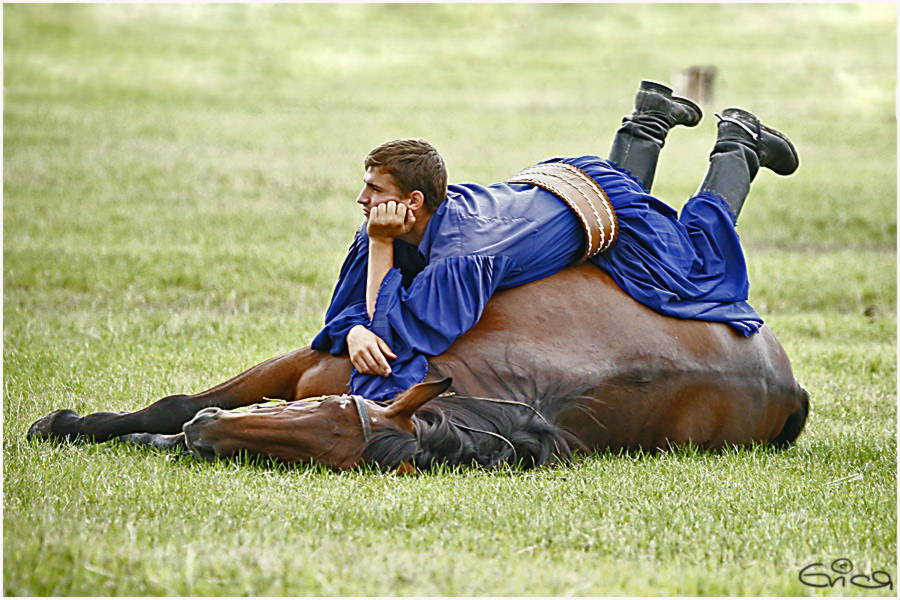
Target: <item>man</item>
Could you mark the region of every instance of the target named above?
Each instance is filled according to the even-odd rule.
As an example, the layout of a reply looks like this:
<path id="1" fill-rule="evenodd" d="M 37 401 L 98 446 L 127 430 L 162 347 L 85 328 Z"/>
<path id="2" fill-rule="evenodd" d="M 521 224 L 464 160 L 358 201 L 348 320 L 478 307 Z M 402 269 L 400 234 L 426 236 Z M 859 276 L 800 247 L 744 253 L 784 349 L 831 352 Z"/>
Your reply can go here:
<path id="1" fill-rule="evenodd" d="M 798 168 L 797 152 L 786 136 L 761 124 L 753 114 L 733 107 L 722 112 L 706 178 L 678 216 L 674 210 L 649 194 L 660 150 L 671 126 L 695 126 L 703 115 L 698 107 L 660 84 L 644 81 L 637 92 L 633 114 L 624 118 L 607 160 L 594 156 L 551 159 L 528 169 L 509 181 L 487 187 L 473 184 L 447 186 L 446 168 L 438 152 L 424 140 L 396 140 L 375 148 L 365 159 L 364 187 L 357 200 L 367 219 L 358 231 L 343 265 L 322 330 L 311 347 L 337 355 L 348 353 L 354 368 L 350 392 L 377 400 L 391 397 L 425 378 L 428 357 L 440 354 L 477 322 L 493 292 L 544 278 L 585 257 L 607 272 L 630 296 L 657 311 L 671 316 L 728 323 L 745 337 L 757 332 L 763 321 L 749 304 L 746 265 L 734 227 L 751 183 L 761 165 L 785 176 Z M 598 223 L 590 226 L 591 212 Z"/>

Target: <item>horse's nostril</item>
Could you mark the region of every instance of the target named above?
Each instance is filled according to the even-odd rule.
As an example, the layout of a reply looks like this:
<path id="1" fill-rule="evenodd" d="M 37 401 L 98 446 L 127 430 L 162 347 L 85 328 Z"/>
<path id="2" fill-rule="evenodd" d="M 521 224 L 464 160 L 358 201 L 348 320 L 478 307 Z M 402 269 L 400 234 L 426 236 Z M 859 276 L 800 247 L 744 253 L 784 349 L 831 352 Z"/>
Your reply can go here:
<path id="1" fill-rule="evenodd" d="M 209 407 L 201 410 L 195 415 L 194 419 L 201 419 L 212 418 L 216 417 L 219 413 L 223 412 L 221 408 L 215 407 Z"/>
<path id="2" fill-rule="evenodd" d="M 191 435 L 191 432 L 196 432 L 206 424 L 211 421 L 217 418 L 218 414 L 222 412 L 221 409 L 214 407 L 210 407 L 200 411 L 190 420 L 183 425 L 182 429 L 186 435 Z"/>

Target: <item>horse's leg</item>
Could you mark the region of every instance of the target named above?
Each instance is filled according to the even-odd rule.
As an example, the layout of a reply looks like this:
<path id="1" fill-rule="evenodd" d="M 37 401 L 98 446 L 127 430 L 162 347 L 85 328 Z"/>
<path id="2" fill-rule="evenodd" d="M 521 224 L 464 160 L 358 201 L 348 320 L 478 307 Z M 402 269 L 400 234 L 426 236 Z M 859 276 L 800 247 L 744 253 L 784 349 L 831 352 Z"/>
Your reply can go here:
<path id="1" fill-rule="evenodd" d="M 83 437 L 101 442 L 126 434 L 141 432 L 172 435 L 181 432 L 182 425 L 204 408 L 211 407 L 231 409 L 259 402 L 266 398 L 293 400 L 304 396 L 345 392 L 352 367 L 346 357 L 335 357 L 306 347 L 265 361 L 223 383 L 198 394 L 168 396 L 139 411 L 118 413 L 101 412 L 80 416 L 72 410 L 55 411 L 34 423 L 28 431 L 28 437 L 71 439 Z"/>

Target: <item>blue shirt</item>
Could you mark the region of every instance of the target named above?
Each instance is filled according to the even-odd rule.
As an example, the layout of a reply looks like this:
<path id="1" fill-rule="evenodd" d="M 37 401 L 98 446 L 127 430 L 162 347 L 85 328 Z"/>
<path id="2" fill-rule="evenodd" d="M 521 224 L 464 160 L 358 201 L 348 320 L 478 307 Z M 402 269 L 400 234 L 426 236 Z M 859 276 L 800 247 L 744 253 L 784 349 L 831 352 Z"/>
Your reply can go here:
<path id="1" fill-rule="evenodd" d="M 343 265 L 323 326 L 311 347 L 337 355 L 347 352 L 346 333 L 360 323 L 381 337 L 398 357 L 391 361 L 392 374 L 387 377 L 361 374 L 354 370 L 350 382 L 351 392 L 375 400 L 387 399 L 423 380 L 428 370 L 427 357 L 440 354 L 477 322 L 495 290 L 515 287 L 553 274 L 577 260 L 583 251 L 584 235 L 578 219 L 559 198 L 533 185 L 500 183 L 489 186 L 470 184 L 448 186 L 448 196 L 431 217 L 418 247 L 399 240 L 394 241 L 394 267 L 381 283 L 372 320 L 367 315 L 365 297 L 369 241 L 363 224 L 358 230 Z M 581 168 L 599 182 L 616 210 L 620 228 L 618 242 L 607 252 L 590 260 L 605 270 L 631 296 L 661 313 L 679 317 L 727 322 L 746 336 L 758 330 L 763 320 L 746 302 L 749 285 L 743 256 L 730 211 L 723 199 L 706 194 L 690 199 L 679 220 L 674 210 L 645 192 L 635 180 L 606 160 L 591 156 L 563 160 Z"/>

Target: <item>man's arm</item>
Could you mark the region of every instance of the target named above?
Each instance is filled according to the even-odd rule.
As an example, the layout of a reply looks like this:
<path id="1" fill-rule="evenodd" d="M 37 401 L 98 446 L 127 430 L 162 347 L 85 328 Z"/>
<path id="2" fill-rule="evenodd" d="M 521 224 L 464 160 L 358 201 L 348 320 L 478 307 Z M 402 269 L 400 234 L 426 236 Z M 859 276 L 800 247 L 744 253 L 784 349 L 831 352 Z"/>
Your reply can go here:
<path id="1" fill-rule="evenodd" d="M 370 320 L 374 314 L 378 292 L 386 275 L 393 267 L 393 248 L 394 240 L 410 230 L 415 222 L 415 216 L 405 205 L 391 201 L 373 208 L 369 216 L 367 227 L 369 242 L 369 250 L 366 289 L 366 308 Z M 347 333 L 347 345 L 351 362 L 360 373 L 387 376 L 391 374 L 388 358 L 393 359 L 398 358 L 384 340 L 362 325 L 356 325 Z"/>
<path id="2" fill-rule="evenodd" d="M 370 319 L 374 314 L 378 291 L 385 277 L 393 266 L 393 238 L 372 238 L 370 234 L 366 290 L 366 305 L 367 313 Z"/>

